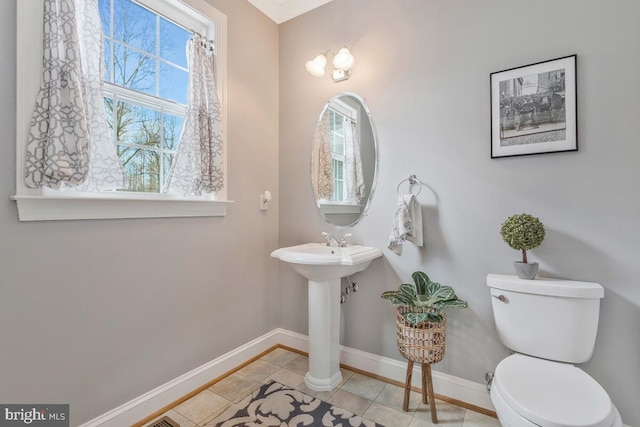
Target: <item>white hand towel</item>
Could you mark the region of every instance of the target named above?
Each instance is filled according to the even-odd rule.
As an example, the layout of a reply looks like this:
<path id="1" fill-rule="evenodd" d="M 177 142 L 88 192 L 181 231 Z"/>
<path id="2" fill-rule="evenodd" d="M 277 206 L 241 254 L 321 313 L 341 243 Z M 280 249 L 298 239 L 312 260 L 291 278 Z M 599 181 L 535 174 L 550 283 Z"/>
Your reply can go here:
<path id="1" fill-rule="evenodd" d="M 405 194 L 399 196 L 398 201 L 397 208 L 389 241 L 388 248 L 398 255 L 402 254 L 403 245 L 405 241 L 409 241 L 420 247 L 423 247 L 423 240 L 422 219 L 420 207 L 414 194 Z"/>

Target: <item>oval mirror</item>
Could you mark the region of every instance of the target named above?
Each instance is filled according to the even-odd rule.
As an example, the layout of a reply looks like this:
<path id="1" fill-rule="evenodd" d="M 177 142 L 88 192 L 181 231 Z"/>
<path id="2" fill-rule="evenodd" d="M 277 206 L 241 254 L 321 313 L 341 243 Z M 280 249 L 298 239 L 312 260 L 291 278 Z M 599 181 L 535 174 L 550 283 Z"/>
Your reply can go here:
<path id="1" fill-rule="evenodd" d="M 319 212 L 325 221 L 338 228 L 345 228 L 355 225 L 367 211 L 374 191 L 377 175 L 377 147 L 376 134 L 370 113 L 363 99 L 355 93 L 344 93 L 335 96 L 324 106 L 314 132 L 311 157 L 311 181 L 314 195 Z"/>

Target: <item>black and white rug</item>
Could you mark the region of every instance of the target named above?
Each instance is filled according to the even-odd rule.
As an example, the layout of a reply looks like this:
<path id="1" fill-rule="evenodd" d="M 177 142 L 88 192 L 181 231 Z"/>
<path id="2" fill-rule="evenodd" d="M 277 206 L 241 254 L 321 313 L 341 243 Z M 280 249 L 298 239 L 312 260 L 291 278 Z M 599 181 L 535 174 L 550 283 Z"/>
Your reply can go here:
<path id="1" fill-rule="evenodd" d="M 266 384 L 241 402 L 231 407 L 207 425 L 213 427 L 241 427 L 266 426 L 289 427 L 299 426 L 364 427 L 383 427 L 378 424 L 355 415 L 350 412 L 273 381 Z"/>

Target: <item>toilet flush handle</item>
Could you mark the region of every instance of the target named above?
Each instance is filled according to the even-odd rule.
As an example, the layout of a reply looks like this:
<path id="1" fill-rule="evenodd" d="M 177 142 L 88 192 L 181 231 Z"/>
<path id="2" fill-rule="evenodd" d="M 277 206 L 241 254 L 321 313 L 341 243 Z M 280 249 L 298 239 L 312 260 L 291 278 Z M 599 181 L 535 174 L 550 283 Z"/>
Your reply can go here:
<path id="1" fill-rule="evenodd" d="M 507 302 L 507 298 L 503 295 L 491 295 L 492 297 L 497 299 L 502 302 L 506 303 Z"/>

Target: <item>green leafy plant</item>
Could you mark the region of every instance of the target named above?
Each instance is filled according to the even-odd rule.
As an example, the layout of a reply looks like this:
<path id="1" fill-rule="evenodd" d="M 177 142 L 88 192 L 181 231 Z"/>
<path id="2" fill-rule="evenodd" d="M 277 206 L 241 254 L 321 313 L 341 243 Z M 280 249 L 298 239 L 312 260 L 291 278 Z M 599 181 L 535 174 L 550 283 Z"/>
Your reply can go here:
<path id="1" fill-rule="evenodd" d="M 527 253 L 526 251 L 540 246 L 545 236 L 545 229 L 543 224 L 538 218 L 528 214 L 522 213 L 513 215 L 507 218 L 501 227 L 500 233 L 504 241 L 513 249 L 522 251 L 522 262 L 527 264 Z"/>
<path id="2" fill-rule="evenodd" d="M 412 325 L 417 325 L 425 321 L 438 322 L 442 322 L 442 316 L 439 311 L 448 308 L 468 308 L 468 302 L 459 299 L 451 286 L 443 285 L 436 282 L 432 282 L 425 272 L 417 271 L 412 274 L 414 283 L 409 283 L 401 284 L 397 290 L 393 291 L 386 291 L 381 294 L 381 298 L 386 299 L 396 306 L 413 307 L 424 309 L 424 312 L 408 312 L 403 315 L 406 321 Z"/>

